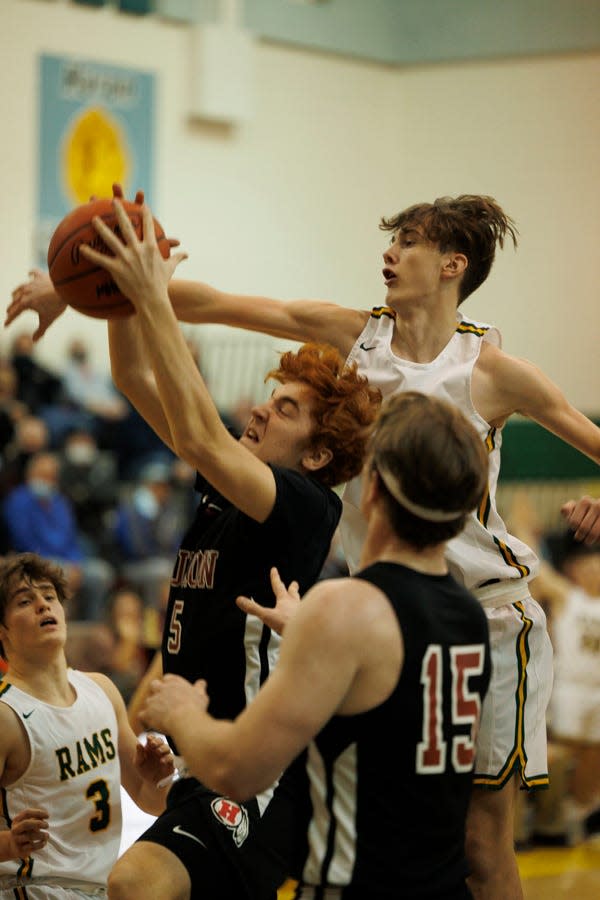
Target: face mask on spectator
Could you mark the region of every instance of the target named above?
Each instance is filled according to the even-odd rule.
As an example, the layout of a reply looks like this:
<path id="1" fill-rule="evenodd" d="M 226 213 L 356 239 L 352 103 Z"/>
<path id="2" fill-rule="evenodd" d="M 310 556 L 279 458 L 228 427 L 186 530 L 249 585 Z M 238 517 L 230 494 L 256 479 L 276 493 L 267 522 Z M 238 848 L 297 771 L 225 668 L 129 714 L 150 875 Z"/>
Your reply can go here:
<path id="1" fill-rule="evenodd" d="M 152 492 L 148 488 L 141 486 L 135 490 L 133 498 L 134 504 L 139 513 L 147 518 L 155 518 L 159 511 L 159 505 L 157 500 Z"/>
<path id="2" fill-rule="evenodd" d="M 78 443 L 76 442 L 65 447 L 65 456 L 68 461 L 75 465 L 88 465 L 94 462 L 97 455 L 97 450 L 93 445 L 85 443 Z"/>
<path id="3" fill-rule="evenodd" d="M 28 484 L 30 489 L 35 496 L 41 499 L 46 499 L 52 497 L 56 491 L 56 486 L 49 482 L 39 479 L 32 479 Z"/>

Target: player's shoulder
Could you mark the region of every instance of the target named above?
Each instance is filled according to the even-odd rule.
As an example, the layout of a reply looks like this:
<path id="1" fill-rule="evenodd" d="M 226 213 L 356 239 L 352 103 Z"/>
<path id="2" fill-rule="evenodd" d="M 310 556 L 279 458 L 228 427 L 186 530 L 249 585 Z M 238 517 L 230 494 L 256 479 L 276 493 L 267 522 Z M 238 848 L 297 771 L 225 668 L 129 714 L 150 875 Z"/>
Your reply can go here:
<path id="1" fill-rule="evenodd" d="M 78 676 L 88 680 L 101 689 L 114 706 L 117 705 L 122 698 L 115 684 L 108 676 L 103 673 L 97 672 L 77 672 Z"/>
<path id="2" fill-rule="evenodd" d="M 350 577 L 325 579 L 316 583 L 304 599 L 310 599 L 310 617 L 325 625 L 329 623 L 333 629 L 357 630 L 363 633 L 369 622 L 386 614 L 387 609 L 392 614 L 391 608 L 385 594 L 378 586 L 357 576 Z M 304 607 L 304 600 L 300 607 Z"/>

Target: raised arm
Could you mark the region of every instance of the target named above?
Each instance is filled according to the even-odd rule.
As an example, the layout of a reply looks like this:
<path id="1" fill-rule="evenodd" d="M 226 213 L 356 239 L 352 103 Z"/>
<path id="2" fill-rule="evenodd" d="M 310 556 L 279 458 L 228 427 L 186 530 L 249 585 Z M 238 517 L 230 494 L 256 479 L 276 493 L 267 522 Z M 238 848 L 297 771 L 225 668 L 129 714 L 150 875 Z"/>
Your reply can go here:
<path id="1" fill-rule="evenodd" d="M 112 378 L 116 387 L 125 395 L 143 418 L 170 449 L 174 451 L 174 443 L 167 417 L 163 408 L 153 371 L 143 343 L 140 326 L 137 315 L 124 319 L 108 321 L 108 339 Z"/>
<path id="2" fill-rule="evenodd" d="M 165 261 L 157 249 L 150 209 L 143 207 L 145 240 L 138 239 L 121 205 L 117 201 L 116 206 L 124 245 L 100 219 L 95 220 L 96 228 L 113 253 L 113 257 L 97 253 L 89 247 L 82 246 L 81 253 L 108 270 L 135 307 L 145 353 L 153 371 L 158 394 L 175 453 L 207 478 L 212 485 L 240 509 L 258 521 L 265 521 L 275 504 L 276 488 L 272 470 L 229 434 L 209 393 L 175 317 L 168 295 L 168 284 L 175 267 L 186 255 L 178 252 Z M 128 351 L 124 345 L 119 357 Z M 116 330 L 112 324 L 111 335 Z"/>

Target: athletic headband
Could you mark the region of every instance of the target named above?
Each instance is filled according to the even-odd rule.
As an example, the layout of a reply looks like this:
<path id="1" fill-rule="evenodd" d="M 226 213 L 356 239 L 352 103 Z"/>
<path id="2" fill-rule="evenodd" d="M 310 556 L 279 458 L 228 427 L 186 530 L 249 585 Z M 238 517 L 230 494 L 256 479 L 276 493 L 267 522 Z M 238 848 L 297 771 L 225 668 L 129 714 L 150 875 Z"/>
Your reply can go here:
<path id="1" fill-rule="evenodd" d="M 426 521 L 442 523 L 452 521 L 457 519 L 464 515 L 466 511 L 451 511 L 434 509 L 429 507 L 425 507 L 410 500 L 406 497 L 397 481 L 390 471 L 384 467 L 380 462 L 376 462 L 376 468 L 386 487 L 395 499 L 410 512 L 417 517 Z"/>

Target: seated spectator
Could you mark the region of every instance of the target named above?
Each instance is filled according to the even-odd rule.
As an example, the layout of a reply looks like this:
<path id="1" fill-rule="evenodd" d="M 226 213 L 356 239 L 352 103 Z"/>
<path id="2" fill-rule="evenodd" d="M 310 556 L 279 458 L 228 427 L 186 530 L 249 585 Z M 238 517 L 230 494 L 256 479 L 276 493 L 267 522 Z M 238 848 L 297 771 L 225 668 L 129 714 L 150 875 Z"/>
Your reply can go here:
<path id="1" fill-rule="evenodd" d="M 128 703 L 142 678 L 154 653 L 153 649 L 146 646 L 145 627 L 145 612 L 144 603 L 140 595 L 129 587 L 119 587 L 109 596 L 107 621 L 113 637 L 113 649 L 110 676 L 121 692 L 126 703 Z"/>
<path id="2" fill-rule="evenodd" d="M 4 452 L 5 448 L 10 444 L 14 437 L 15 426 L 17 421 L 29 412 L 28 408 L 17 398 L 18 378 L 13 366 L 7 360 L 0 360 L 0 452 Z"/>
<path id="3" fill-rule="evenodd" d="M 30 334 L 25 331 L 16 335 L 11 343 L 10 354 L 10 361 L 17 375 L 17 399 L 27 407 L 32 414 L 43 415 L 43 410 L 61 402 L 62 392 L 62 385 L 60 377 L 36 361 L 34 353 L 34 343 Z"/>
<path id="4" fill-rule="evenodd" d="M 156 608 L 160 606 L 161 592 L 161 582 L 172 573 L 175 557 L 185 524 L 181 517 L 181 507 L 173 498 L 171 484 L 171 466 L 164 463 L 150 463 L 141 470 L 138 480 L 129 492 L 124 495 L 117 508 L 115 527 L 115 540 L 121 559 L 119 570 L 124 579 L 140 592 L 146 605 Z"/>
<path id="5" fill-rule="evenodd" d="M 25 476 L 25 470 L 27 463 L 34 454 L 49 448 L 49 433 L 46 424 L 42 418 L 27 413 L 15 422 L 14 438 L 4 450 L 2 469 L 0 473 L 0 497 L 4 496 L 15 487 L 23 483 Z"/>
<path id="6" fill-rule="evenodd" d="M 123 481 L 134 481 L 145 466 L 153 462 L 162 462 L 168 466 L 176 459 L 175 455 L 170 451 L 153 430 L 132 405 L 127 400 L 127 416 L 115 424 L 114 438 L 115 442 L 113 448 L 117 455 L 119 478 Z"/>
<path id="7" fill-rule="evenodd" d="M 67 349 L 67 359 L 62 378 L 63 391 L 65 399 L 74 409 L 78 410 L 86 417 L 88 429 L 96 436 L 100 447 L 113 447 L 115 442 L 114 429 L 115 424 L 125 418 L 128 412 L 127 405 L 123 397 L 115 388 L 109 374 L 102 372 L 91 363 L 88 347 L 83 340 L 76 338 L 71 341 Z"/>
<path id="8" fill-rule="evenodd" d="M 115 641 L 110 627 L 105 622 L 91 622 L 80 620 L 69 620 L 65 650 L 68 666 L 86 672 L 100 672 L 110 677 L 112 676 L 113 658 L 115 647 Z"/>
<path id="9" fill-rule="evenodd" d="M 86 555 L 77 527 L 75 516 L 69 500 L 59 489 L 59 462 L 56 454 L 42 451 L 33 455 L 26 465 L 24 483 L 14 488 L 5 498 L 2 507 L 2 514 L 12 552 L 34 552 L 61 565 L 65 570 L 76 604 L 71 617 L 97 621 L 104 617 L 107 596 L 116 576 L 111 565 L 101 558 Z"/>
<path id="10" fill-rule="evenodd" d="M 111 538 L 112 526 L 110 514 L 115 512 L 119 497 L 119 489 L 116 456 L 112 451 L 100 449 L 93 435 L 81 430 L 75 430 L 67 435 L 62 449 L 58 454 L 60 465 L 60 488 L 70 500 L 73 507 L 81 535 L 91 552 L 99 554 L 110 560 L 114 557 L 114 544 Z"/>

